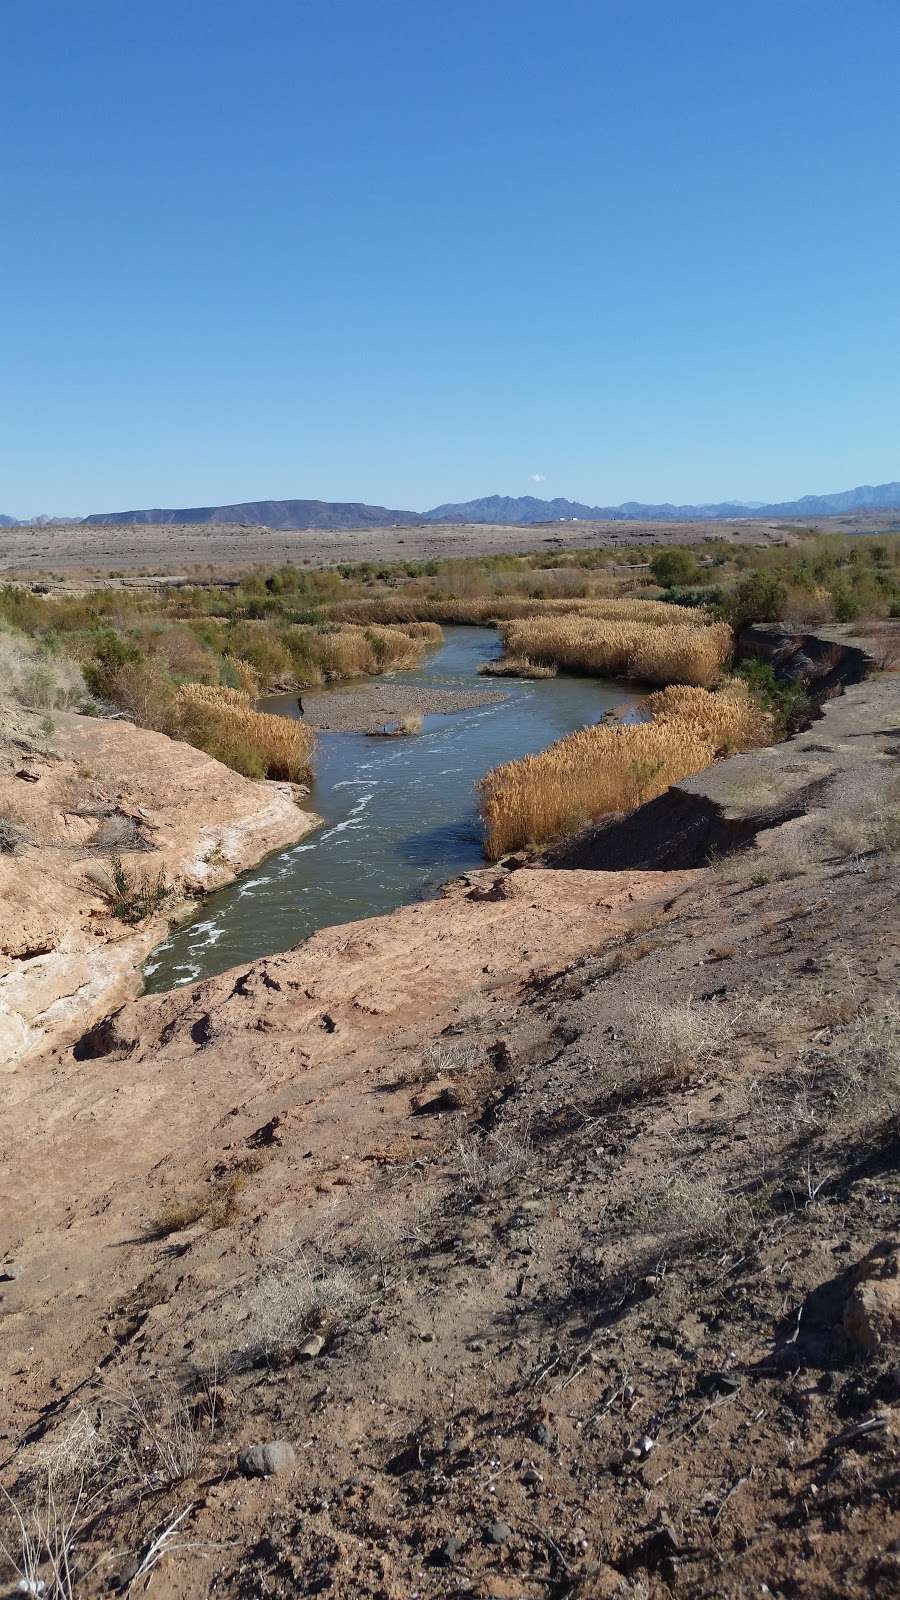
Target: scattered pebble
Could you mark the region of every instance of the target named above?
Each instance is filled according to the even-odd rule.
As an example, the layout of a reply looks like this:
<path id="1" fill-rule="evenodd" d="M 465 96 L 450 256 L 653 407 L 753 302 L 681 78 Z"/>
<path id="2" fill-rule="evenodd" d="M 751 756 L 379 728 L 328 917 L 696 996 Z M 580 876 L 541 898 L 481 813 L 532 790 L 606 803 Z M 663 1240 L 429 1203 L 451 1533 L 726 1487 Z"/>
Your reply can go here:
<path id="1" fill-rule="evenodd" d="M 489 1542 L 497 1546 L 501 1546 L 507 1543 L 512 1537 L 512 1531 L 506 1523 L 501 1521 L 497 1521 L 491 1525 L 488 1531 L 488 1536 Z"/>

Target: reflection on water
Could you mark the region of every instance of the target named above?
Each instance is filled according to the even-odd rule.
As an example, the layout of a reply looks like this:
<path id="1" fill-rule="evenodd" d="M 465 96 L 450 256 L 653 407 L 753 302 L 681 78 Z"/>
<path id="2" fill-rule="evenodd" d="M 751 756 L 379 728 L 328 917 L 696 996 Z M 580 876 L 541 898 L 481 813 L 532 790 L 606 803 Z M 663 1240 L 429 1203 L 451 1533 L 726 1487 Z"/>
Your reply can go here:
<path id="1" fill-rule="evenodd" d="M 569 731 L 594 722 L 610 707 L 633 713 L 638 693 L 606 680 L 562 677 L 535 681 L 478 679 L 478 664 L 498 653 L 496 634 L 483 628 L 447 627 L 444 642 L 419 668 L 391 675 L 392 681 L 450 688 L 503 688 L 508 699 L 447 716 L 426 716 L 422 734 L 393 741 L 345 733 L 320 734 L 316 757 L 316 778 L 308 805 L 325 818 L 325 826 L 294 846 L 275 855 L 205 901 L 197 920 L 180 928 L 152 953 L 144 969 L 147 990 L 160 991 L 294 945 L 319 928 L 385 912 L 434 891 L 442 881 L 483 861 L 473 785 L 495 764 L 541 749 Z M 269 697 L 265 709 L 296 715 L 295 696 Z"/>

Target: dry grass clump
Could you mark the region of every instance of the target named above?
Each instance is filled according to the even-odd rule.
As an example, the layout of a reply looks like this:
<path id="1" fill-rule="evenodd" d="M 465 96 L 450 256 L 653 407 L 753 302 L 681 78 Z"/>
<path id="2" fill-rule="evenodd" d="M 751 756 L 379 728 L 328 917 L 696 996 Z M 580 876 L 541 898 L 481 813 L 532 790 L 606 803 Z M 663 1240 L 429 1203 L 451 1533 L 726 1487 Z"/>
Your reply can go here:
<path id="1" fill-rule="evenodd" d="M 667 1004 L 642 997 L 626 1023 L 619 1044 L 622 1060 L 627 1073 L 643 1082 L 671 1081 L 684 1082 L 705 1069 L 723 1053 L 733 1037 L 734 1023 L 730 1013 L 723 1006 L 709 1004 L 699 1007 L 690 995 L 685 1001 Z"/>
<path id="2" fill-rule="evenodd" d="M 238 681 L 237 686 L 242 692 L 254 699 L 258 696 L 260 689 L 260 675 L 256 668 L 249 662 L 240 657 L 236 657 L 225 653 L 223 659 L 227 666 L 234 674 Z"/>
<path id="3" fill-rule="evenodd" d="M 832 1057 L 836 1100 L 855 1120 L 877 1120 L 900 1111 L 900 1005 L 895 1001 L 888 1001 L 876 1007 L 860 1011 L 848 1024 L 835 1032 Z"/>
<path id="4" fill-rule="evenodd" d="M 495 859 L 513 849 L 540 846 L 610 814 L 630 810 L 663 793 L 670 786 L 710 765 L 719 755 L 760 743 L 771 731 L 771 721 L 741 686 L 729 684 L 717 692 L 677 685 L 648 697 L 650 722 L 621 726 L 605 722 L 566 736 L 544 751 L 495 768 L 479 783 L 479 797 L 488 859 Z"/>
<path id="5" fill-rule="evenodd" d="M 532 1157 L 532 1145 L 528 1133 L 506 1130 L 484 1138 L 474 1134 L 467 1135 L 459 1140 L 457 1147 L 457 1171 L 461 1190 L 468 1196 L 494 1193 L 528 1170 Z"/>
<path id="6" fill-rule="evenodd" d="M 718 677 L 731 649 L 732 637 L 728 624 L 699 625 L 694 621 L 609 620 L 583 616 L 541 617 L 503 623 L 500 628 L 506 655 L 523 657 L 573 673 L 620 677 L 651 683 L 707 686 Z M 633 602 L 649 606 L 655 602 Z"/>
<path id="7" fill-rule="evenodd" d="M 857 793 L 848 794 L 827 812 L 820 833 L 821 842 L 826 851 L 845 857 L 853 858 L 876 853 L 893 853 L 900 850 L 900 780 L 892 776 L 879 774 Z"/>
<path id="8" fill-rule="evenodd" d="M 504 656 L 499 659 L 483 663 L 479 668 L 479 674 L 502 677 L 517 677 L 531 679 L 544 679 L 556 677 L 557 669 L 556 665 L 536 663 L 527 657 Z"/>
<path id="9" fill-rule="evenodd" d="M 671 685 L 648 696 L 644 705 L 652 720 L 670 720 L 675 718 L 715 744 L 717 752 L 728 754 L 769 742 L 774 732 L 773 718 L 757 704 L 746 684 L 733 679 L 713 694 L 701 688 L 680 684 Z"/>
<path id="10" fill-rule="evenodd" d="M 308 782 L 311 775 L 310 759 L 314 745 L 314 733 L 305 723 L 254 710 L 249 693 L 208 685 L 188 684 L 179 689 L 176 703 L 180 730 L 190 742 L 245 775 L 296 782 Z"/>
<path id="11" fill-rule="evenodd" d="M 334 1263 L 301 1247 L 286 1252 L 276 1264 L 262 1275 L 248 1299 L 246 1311 L 247 1335 L 242 1353 L 249 1360 L 289 1358 L 297 1353 L 302 1342 L 316 1331 L 328 1336 L 357 1313 L 362 1300 L 361 1288 L 352 1270 L 343 1262 Z"/>

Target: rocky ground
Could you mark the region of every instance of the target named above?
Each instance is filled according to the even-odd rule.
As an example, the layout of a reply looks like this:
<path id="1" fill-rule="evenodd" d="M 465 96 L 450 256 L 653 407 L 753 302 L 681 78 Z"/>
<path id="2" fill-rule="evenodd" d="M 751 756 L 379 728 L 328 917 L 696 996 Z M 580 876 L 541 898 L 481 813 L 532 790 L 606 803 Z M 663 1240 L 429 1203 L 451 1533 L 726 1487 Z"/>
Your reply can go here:
<path id="1" fill-rule="evenodd" d="M 139 964 L 174 916 L 183 915 L 206 892 L 225 883 L 269 851 L 303 837 L 320 819 L 302 809 L 302 795 L 292 785 L 250 782 L 190 746 L 137 727 L 122 719 L 100 719 L 56 711 L 51 718 L 3 703 L 0 736 L 0 1064 L 7 1069 L 83 1032 L 87 1015 L 96 1018 L 137 990 Z M 155 915 L 132 927 L 111 913 L 106 890 L 112 885 L 112 861 L 119 857 L 132 884 L 157 883 L 162 872 L 168 892 Z"/>
<path id="2" fill-rule="evenodd" d="M 719 795 L 694 793 L 694 811 L 740 817 L 743 848 L 685 870 L 496 869 L 469 875 L 440 900 L 318 935 L 298 949 L 183 990 L 130 1002 L 78 1042 L 13 1077 L 4 1135 L 4 1482 L 20 1512 L 68 1546 L 75 1593 L 253 1596 L 311 1594 L 405 1600 L 412 1596 L 867 1596 L 900 1590 L 900 1298 L 898 805 L 900 693 L 896 676 L 856 688 L 773 759 L 762 805 L 741 759 L 715 769 Z M 28 1582 L 14 1511 L 3 1536 Z"/>
<path id="3" fill-rule="evenodd" d="M 753 544 L 789 541 L 795 535 L 792 523 L 734 519 L 721 522 L 591 522 L 527 526 L 426 524 L 419 528 L 372 528 L 350 531 L 299 530 L 287 532 L 239 525 L 85 526 L 81 524 L 0 528 L 0 570 L 11 576 L 90 574 L 105 585 L 142 573 L 185 574 L 239 572 L 258 565 L 270 568 L 288 561 L 320 568 L 355 560 L 395 561 L 543 550 L 626 546 L 644 543 L 697 543 L 714 537 Z M 846 517 L 814 519 L 802 525 L 821 532 L 882 531 L 898 522 L 895 513 L 862 513 Z"/>

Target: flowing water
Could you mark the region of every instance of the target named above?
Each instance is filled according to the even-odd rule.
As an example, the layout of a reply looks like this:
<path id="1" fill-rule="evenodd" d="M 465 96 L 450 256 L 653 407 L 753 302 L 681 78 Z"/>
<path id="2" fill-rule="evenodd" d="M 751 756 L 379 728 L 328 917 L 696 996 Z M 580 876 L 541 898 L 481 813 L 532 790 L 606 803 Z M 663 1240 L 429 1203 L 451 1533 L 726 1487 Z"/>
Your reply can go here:
<path id="1" fill-rule="evenodd" d="M 498 654 L 497 636 L 491 629 L 446 627 L 444 641 L 418 668 L 389 675 L 392 682 L 453 689 L 503 689 L 507 699 L 449 715 L 425 716 L 422 734 L 392 740 L 342 732 L 320 734 L 315 759 L 315 782 L 307 805 L 325 818 L 324 826 L 295 845 L 275 854 L 208 898 L 195 920 L 179 928 L 152 953 L 144 968 L 146 990 L 158 992 L 292 946 L 319 928 L 383 913 L 433 892 L 444 880 L 483 863 L 474 785 L 494 765 L 543 748 L 566 733 L 597 721 L 607 708 L 634 714 L 638 692 L 608 680 L 572 676 L 532 681 L 477 677 L 479 664 Z M 295 716 L 295 696 L 274 696 L 262 708 Z"/>

